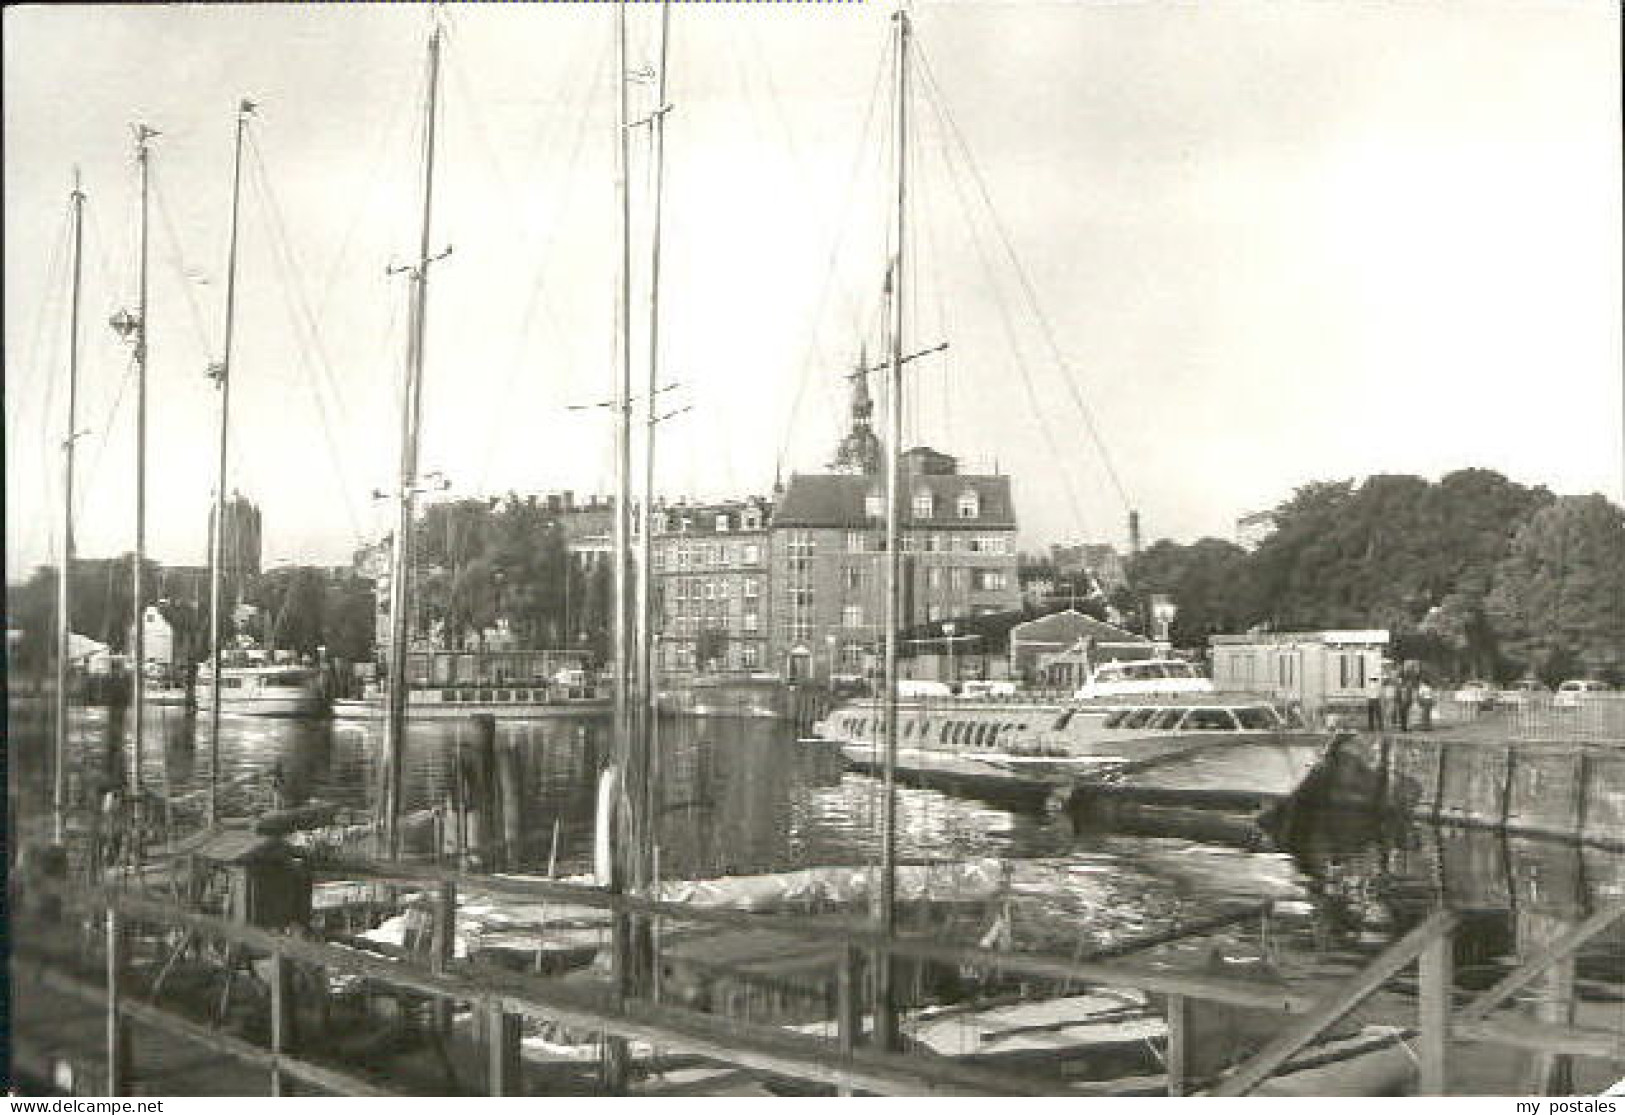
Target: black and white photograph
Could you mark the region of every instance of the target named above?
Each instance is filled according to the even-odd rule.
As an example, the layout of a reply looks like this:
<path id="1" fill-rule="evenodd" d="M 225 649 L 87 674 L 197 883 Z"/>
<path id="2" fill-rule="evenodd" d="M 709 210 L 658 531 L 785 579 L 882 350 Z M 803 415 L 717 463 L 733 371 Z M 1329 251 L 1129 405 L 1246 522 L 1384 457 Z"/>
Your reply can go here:
<path id="1" fill-rule="evenodd" d="M 636 1098 L 1075 1097 L 1082 1102 L 1344 1096 L 1538 1115 L 1617 1112 L 1625 1101 L 1625 296 L 1622 272 L 1621 7 L 1608 0 L 619 0 L 6 4 L 3 20 L 7 1111 L 184 1113 L 221 1098 L 547 1097 L 592 1104 Z"/>

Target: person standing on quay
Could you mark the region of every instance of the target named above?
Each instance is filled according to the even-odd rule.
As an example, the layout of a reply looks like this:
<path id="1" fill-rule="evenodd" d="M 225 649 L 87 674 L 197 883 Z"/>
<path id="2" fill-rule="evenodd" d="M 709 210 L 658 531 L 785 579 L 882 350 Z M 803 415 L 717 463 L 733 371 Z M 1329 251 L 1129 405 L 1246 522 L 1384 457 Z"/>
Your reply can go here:
<path id="1" fill-rule="evenodd" d="M 1435 700 L 1434 691 L 1424 678 L 1418 685 L 1416 694 L 1420 717 L 1419 730 L 1426 731 L 1432 730 L 1432 717 Z"/>
<path id="2" fill-rule="evenodd" d="M 1391 674 L 1385 674 L 1382 680 L 1379 693 L 1377 712 L 1379 728 L 1386 726 L 1389 716 L 1396 714 L 1398 705 L 1398 687 L 1395 677 Z"/>

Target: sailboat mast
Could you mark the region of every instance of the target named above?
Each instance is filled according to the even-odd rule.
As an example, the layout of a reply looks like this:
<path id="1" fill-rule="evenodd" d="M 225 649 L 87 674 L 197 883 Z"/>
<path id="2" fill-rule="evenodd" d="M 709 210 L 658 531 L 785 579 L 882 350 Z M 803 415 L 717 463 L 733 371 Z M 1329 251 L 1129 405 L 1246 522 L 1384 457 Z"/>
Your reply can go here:
<path id="1" fill-rule="evenodd" d="M 618 361 L 614 399 L 616 418 L 614 437 L 615 473 L 614 567 L 614 665 L 613 714 L 616 764 L 622 782 L 617 800 L 622 805 L 629 800 L 627 783 L 635 750 L 633 737 L 632 616 L 629 601 L 632 522 L 631 503 L 632 360 L 630 310 L 631 288 L 631 229 L 626 11 L 624 0 L 616 8 L 616 74 L 617 96 L 616 184 L 620 221 L 620 252 L 616 314 Z M 629 832 L 627 810 L 617 807 L 613 889 L 624 890 L 630 885 L 630 841 L 622 838 Z"/>
<path id="2" fill-rule="evenodd" d="M 406 667 L 410 635 L 408 608 L 418 476 L 428 278 L 431 259 L 432 210 L 441 40 L 439 25 L 432 30 L 428 47 L 428 82 L 426 108 L 419 253 L 416 264 L 406 269 L 410 284 L 410 322 L 402 419 L 398 517 L 393 543 L 390 594 L 391 637 L 385 750 L 386 760 L 382 842 L 390 859 L 399 855 L 399 817 L 401 812 L 408 700 Z"/>
<path id="3" fill-rule="evenodd" d="M 73 252 L 69 344 L 67 417 L 63 444 L 64 462 L 64 487 L 62 519 L 62 562 L 58 580 L 54 763 L 52 797 L 54 842 L 61 846 L 65 835 L 65 798 L 69 727 L 68 716 L 69 665 L 71 649 L 70 585 L 75 546 L 73 512 L 81 289 L 84 194 L 81 189 L 79 173 L 76 167 L 71 195 Z"/>
<path id="4" fill-rule="evenodd" d="M 670 0 L 662 0 L 654 108 L 649 118 L 652 204 L 648 314 L 648 354 L 645 399 L 645 447 L 641 546 L 638 570 L 638 596 L 641 631 L 639 649 L 642 660 L 644 730 L 641 734 L 640 768 L 634 781 L 641 784 L 642 798 L 639 803 L 643 818 L 640 873 L 646 875 L 651 871 L 655 834 L 654 789 L 657 783 L 658 664 L 654 640 L 653 551 L 657 428 L 660 421 L 657 411 L 660 324 L 659 289 L 661 274 L 663 170 Z"/>
<path id="5" fill-rule="evenodd" d="M 221 361 L 215 370 L 220 396 L 215 500 L 210 561 L 211 700 L 210 723 L 210 759 L 207 809 L 209 826 L 214 827 L 219 821 L 218 796 L 219 791 L 220 723 L 222 699 L 222 669 L 223 599 L 222 572 L 226 526 L 226 487 L 228 464 L 228 442 L 238 255 L 242 151 L 247 120 L 255 107 L 251 101 L 242 99 L 237 112 L 234 144 L 233 179 L 225 297 L 225 320 Z"/>
<path id="6" fill-rule="evenodd" d="M 144 804 L 142 778 L 144 750 L 145 674 L 144 570 L 146 559 L 148 300 L 149 139 L 158 134 L 143 124 L 136 127 L 140 188 L 138 286 L 134 353 L 136 376 L 135 546 L 132 574 L 132 704 L 134 719 L 132 736 L 131 779 L 138 833 Z"/>
<path id="7" fill-rule="evenodd" d="M 888 285 L 891 300 L 889 422 L 886 469 L 886 572 L 883 717 L 883 796 L 881 816 L 881 876 L 879 920 L 881 932 L 890 935 L 895 924 L 896 804 L 898 637 L 902 621 L 900 512 L 902 496 L 900 470 L 903 406 L 903 392 L 907 171 L 907 119 L 910 27 L 907 12 L 900 8 L 893 16 L 896 27 L 896 166 L 893 253 Z M 876 1039 L 882 1049 L 895 1045 L 895 1019 L 891 992 L 892 967 L 890 955 L 881 956 L 876 979 Z"/>

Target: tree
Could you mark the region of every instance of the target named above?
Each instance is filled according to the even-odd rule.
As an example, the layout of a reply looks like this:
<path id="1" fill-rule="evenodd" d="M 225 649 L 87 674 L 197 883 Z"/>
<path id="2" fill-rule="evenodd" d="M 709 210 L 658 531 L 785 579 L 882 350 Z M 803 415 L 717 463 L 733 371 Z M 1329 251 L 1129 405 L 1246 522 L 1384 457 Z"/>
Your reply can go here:
<path id="1" fill-rule="evenodd" d="M 1252 624 L 1249 557 L 1240 547 L 1221 539 L 1205 538 L 1185 546 L 1161 539 L 1130 560 L 1128 574 L 1133 590 L 1135 615 L 1147 615 L 1151 595 L 1168 595 L 1177 608 L 1169 639 L 1177 646 L 1195 649 L 1205 648 L 1212 634 L 1245 629 Z"/>
<path id="2" fill-rule="evenodd" d="M 1551 684 L 1580 669 L 1617 680 L 1625 673 L 1625 512 L 1600 495 L 1561 498 L 1537 511 L 1517 532 L 1507 556 L 1497 565 L 1485 608 L 1511 653 Z"/>

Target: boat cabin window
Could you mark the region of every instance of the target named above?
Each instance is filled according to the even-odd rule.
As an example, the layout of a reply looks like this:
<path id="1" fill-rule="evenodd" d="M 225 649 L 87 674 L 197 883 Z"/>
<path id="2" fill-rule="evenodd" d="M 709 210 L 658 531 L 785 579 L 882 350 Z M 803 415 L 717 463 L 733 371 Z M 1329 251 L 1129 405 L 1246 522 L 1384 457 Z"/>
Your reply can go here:
<path id="1" fill-rule="evenodd" d="M 1157 709 L 1146 725 L 1149 729 L 1158 730 L 1168 730 L 1176 727 L 1184 715 L 1184 710 L 1176 709 Z"/>
<path id="2" fill-rule="evenodd" d="M 1131 729 L 1145 727 L 1157 710 L 1150 708 L 1136 708 L 1126 712 L 1118 726 Z"/>
<path id="3" fill-rule="evenodd" d="M 1279 719 L 1272 710 L 1264 707 L 1247 707 L 1234 710 L 1237 719 L 1244 730 L 1270 730 L 1278 727 L 1280 723 Z"/>
<path id="4" fill-rule="evenodd" d="M 296 687 L 307 684 L 311 676 L 308 671 L 285 671 L 264 675 L 263 684 L 267 686 Z"/>
<path id="5" fill-rule="evenodd" d="M 1067 709 L 1059 715 L 1052 726 L 1052 730 L 1057 731 L 1063 730 L 1067 727 L 1074 715 L 1076 710 L 1071 709 Z"/>
<path id="6" fill-rule="evenodd" d="M 1103 727 L 1108 729 L 1122 727 L 1125 721 L 1131 714 L 1134 710 L 1121 710 L 1109 714 L 1103 722 Z"/>
<path id="7" fill-rule="evenodd" d="M 1231 731 L 1237 727 L 1228 709 L 1200 708 L 1189 710 L 1181 726 L 1186 729 Z"/>

